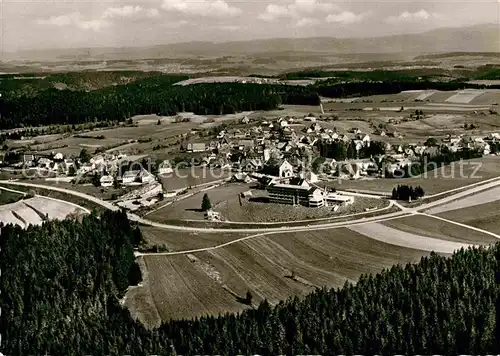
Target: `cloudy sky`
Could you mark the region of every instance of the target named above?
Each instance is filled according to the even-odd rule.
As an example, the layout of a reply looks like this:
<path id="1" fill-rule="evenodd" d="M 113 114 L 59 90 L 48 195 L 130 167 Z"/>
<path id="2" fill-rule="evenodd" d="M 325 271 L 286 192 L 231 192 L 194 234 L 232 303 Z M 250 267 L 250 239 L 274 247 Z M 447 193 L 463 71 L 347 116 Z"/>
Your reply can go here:
<path id="1" fill-rule="evenodd" d="M 368 37 L 400 33 L 419 32 L 440 27 L 457 27 L 485 23 L 500 23 L 500 0 L 441 1 L 421 0 L 417 1 L 407 0 L 335 0 L 141 0 L 0 0 L 2 27 L 1 46 L 8 52 L 23 49 L 93 46 L 137 46 L 190 41 L 220 41 L 280 37 L 332 36 L 337 37 Z"/>

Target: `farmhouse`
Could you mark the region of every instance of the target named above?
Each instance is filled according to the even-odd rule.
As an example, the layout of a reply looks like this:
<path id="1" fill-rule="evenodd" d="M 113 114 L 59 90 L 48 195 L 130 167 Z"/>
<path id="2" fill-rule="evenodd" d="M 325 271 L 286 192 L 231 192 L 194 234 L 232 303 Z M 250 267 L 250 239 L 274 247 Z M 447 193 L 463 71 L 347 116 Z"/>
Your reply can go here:
<path id="1" fill-rule="evenodd" d="M 287 178 L 293 176 L 293 166 L 286 160 L 284 160 L 282 164 L 279 167 L 279 177 L 282 178 Z"/>
<path id="2" fill-rule="evenodd" d="M 311 187 L 307 184 L 300 185 L 280 184 L 271 184 L 265 189 L 268 191 L 270 202 L 279 204 L 300 205 L 311 207 L 319 207 L 324 205 L 322 190 L 316 187 Z"/>
<path id="3" fill-rule="evenodd" d="M 122 178 L 122 185 L 144 184 L 153 182 L 156 178 L 150 173 L 144 169 L 140 169 L 142 170 L 134 170 L 125 172 Z"/>
<path id="4" fill-rule="evenodd" d="M 206 144 L 204 143 L 188 143 L 187 147 L 187 151 L 192 152 L 202 152 L 206 151 Z"/>

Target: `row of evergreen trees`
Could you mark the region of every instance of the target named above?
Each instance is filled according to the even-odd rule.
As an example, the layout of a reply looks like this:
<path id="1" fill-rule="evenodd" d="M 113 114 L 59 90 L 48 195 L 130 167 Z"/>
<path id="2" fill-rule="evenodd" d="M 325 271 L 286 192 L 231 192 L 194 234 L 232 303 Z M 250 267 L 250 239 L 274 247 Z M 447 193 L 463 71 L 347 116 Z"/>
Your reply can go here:
<path id="1" fill-rule="evenodd" d="M 320 141 L 316 144 L 319 155 L 328 158 L 332 158 L 338 161 L 348 159 L 360 159 L 373 157 L 385 154 L 385 143 L 381 141 L 372 141 L 369 146 L 367 145 L 362 146 L 358 151 L 356 148 L 356 144 L 354 141 L 346 142 L 339 140 L 334 142 Z"/>
<path id="2" fill-rule="evenodd" d="M 451 259 L 434 254 L 422 259 L 420 263 L 394 267 L 379 274 L 362 276 L 355 285 L 347 284 L 341 289 L 319 289 L 302 299 L 294 297 L 273 306 L 265 302 L 255 309 L 236 314 L 203 317 L 193 320 L 168 321 L 155 330 L 148 330 L 131 318 L 129 312 L 121 307 L 119 302 L 127 285 L 137 283 L 139 277 L 132 250 L 142 240 L 139 231 L 131 226 L 123 212 L 106 212 L 103 216 L 90 215 L 80 223 L 71 220 L 47 222 L 42 226 L 23 229 L 11 226 L 3 227 L 0 242 L 1 329 L 2 337 L 1 352 L 8 355 L 79 355 L 224 354 L 393 354 L 477 354 L 496 353 L 500 351 L 496 317 L 499 306 L 500 285 L 494 275 L 499 272 L 500 244 L 487 248 L 460 250 Z"/>
<path id="3" fill-rule="evenodd" d="M 398 185 L 397 187 L 393 188 L 392 193 L 392 199 L 399 200 L 411 200 L 409 199 L 414 200 L 423 197 L 425 194 L 424 190 L 419 186 L 415 187 L 415 188 L 411 186 L 405 185 Z"/>

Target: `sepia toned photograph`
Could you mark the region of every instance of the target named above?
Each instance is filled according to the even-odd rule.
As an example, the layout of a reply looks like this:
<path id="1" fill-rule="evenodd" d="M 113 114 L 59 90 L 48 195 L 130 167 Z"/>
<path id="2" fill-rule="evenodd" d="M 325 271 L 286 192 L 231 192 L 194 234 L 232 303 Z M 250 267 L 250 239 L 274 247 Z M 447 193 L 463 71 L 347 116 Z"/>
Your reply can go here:
<path id="1" fill-rule="evenodd" d="M 500 355 L 500 0 L 416 0 L 0 0 L 0 356 L 139 355 Z"/>

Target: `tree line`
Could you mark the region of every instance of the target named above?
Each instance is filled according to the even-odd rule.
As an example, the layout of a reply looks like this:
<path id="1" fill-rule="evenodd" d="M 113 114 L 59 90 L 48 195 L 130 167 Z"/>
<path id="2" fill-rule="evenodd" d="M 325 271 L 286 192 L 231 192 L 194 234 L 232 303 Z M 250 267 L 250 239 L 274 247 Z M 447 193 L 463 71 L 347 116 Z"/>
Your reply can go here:
<path id="1" fill-rule="evenodd" d="M 403 200 L 408 201 L 411 197 L 411 201 L 422 197 L 425 195 L 425 191 L 421 188 L 421 186 L 414 187 L 406 185 L 398 185 L 397 187 L 393 188 L 392 193 L 392 199 L 399 200 Z"/>
<path id="2" fill-rule="evenodd" d="M 270 110 L 277 109 L 281 104 L 320 105 L 320 96 L 333 97 L 365 96 L 369 95 L 398 93 L 404 90 L 429 89 L 444 90 L 454 90 L 468 88 L 485 88 L 483 86 L 457 81 L 440 82 L 402 76 L 398 73 L 389 74 L 382 72 L 380 81 L 371 81 L 369 74 L 365 81 L 338 83 L 337 79 L 322 81 L 308 87 L 288 85 L 241 83 L 211 83 L 181 86 L 174 84 L 189 77 L 178 75 L 159 75 L 138 79 L 129 83 L 103 87 L 93 90 L 83 90 L 81 81 L 87 77 L 78 78 L 78 85 L 69 89 L 57 89 L 43 80 L 39 83 L 35 80 L 29 90 L 20 90 L 18 81 L 13 89 L 0 80 L 0 89 L 3 95 L 0 99 L 0 129 L 53 125 L 63 125 L 105 121 L 110 122 L 124 121 L 131 116 L 145 114 L 174 115 L 179 112 L 190 111 L 200 115 L 215 115 L 232 114 L 239 111 Z M 71 78 L 65 78 L 70 84 Z"/>
<path id="3" fill-rule="evenodd" d="M 10 355 L 81 355 L 220 354 L 224 355 L 247 354 L 454 354 L 482 354 L 498 352 L 496 313 L 498 309 L 499 284 L 495 280 L 500 254 L 500 245 L 458 251 L 450 259 L 433 253 L 416 264 L 398 265 L 374 275 L 362 275 L 355 285 L 347 283 L 340 289 L 319 289 L 301 299 L 293 297 L 272 306 L 266 300 L 256 308 L 239 313 L 164 322 L 159 328 L 148 330 L 132 318 L 119 301 L 128 285 L 136 284 L 141 276 L 134 261 L 133 248 L 139 246 L 142 238 L 138 229 L 130 224 L 124 212 L 106 212 L 100 216 L 94 213 L 80 222 L 71 220 L 45 222 L 42 226 L 23 229 L 11 226 L 3 227 L 0 238 L 1 298 L 2 353 Z"/>
<path id="4" fill-rule="evenodd" d="M 444 146 L 439 147 L 438 152 L 434 155 L 428 154 L 424 154 L 416 161 L 404 166 L 393 172 L 385 171 L 385 177 L 411 178 L 437 169 L 461 160 L 468 160 L 482 157 L 483 153 L 481 149 L 465 148 L 455 151 L 450 150 L 448 147 L 443 145 Z"/>
<path id="5" fill-rule="evenodd" d="M 381 141 L 373 141 L 368 145 L 364 145 L 358 150 L 356 149 L 356 145 L 355 141 L 345 142 L 341 140 L 333 141 L 332 142 L 320 140 L 316 143 L 316 147 L 320 156 L 327 158 L 332 158 L 338 161 L 348 159 L 361 159 L 368 158 L 385 154 L 386 149 L 385 147 L 385 143 Z"/>
<path id="6" fill-rule="evenodd" d="M 319 98 L 317 94 L 303 87 L 295 86 L 228 83 L 218 83 L 187 85 L 173 85 L 185 77 L 164 75 L 154 77 L 139 79 L 131 83 L 107 87 L 91 91 L 73 90 L 62 90 L 51 88 L 38 92 L 34 95 L 19 95 L 13 92 L 7 92 L 0 99 L 0 129 L 17 127 L 62 124 L 75 124 L 104 121 L 123 121 L 131 116 L 145 114 L 172 115 L 187 111 L 202 115 L 216 115 L 231 114 L 241 111 L 266 110 L 276 109 L 281 104 L 319 105 Z"/>

